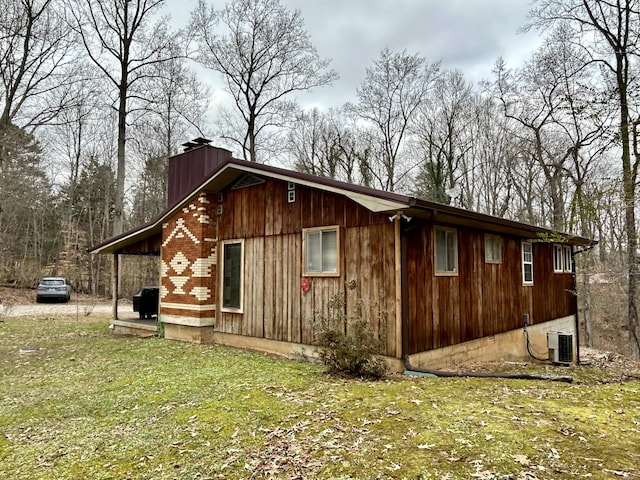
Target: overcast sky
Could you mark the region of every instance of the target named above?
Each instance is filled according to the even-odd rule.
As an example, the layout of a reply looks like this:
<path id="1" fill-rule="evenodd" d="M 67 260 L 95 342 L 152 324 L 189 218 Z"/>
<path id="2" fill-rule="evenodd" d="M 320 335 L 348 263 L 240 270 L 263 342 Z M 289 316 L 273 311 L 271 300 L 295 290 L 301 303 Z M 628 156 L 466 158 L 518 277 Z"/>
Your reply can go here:
<path id="1" fill-rule="evenodd" d="M 299 99 L 304 106 L 337 107 L 348 101 L 355 101 L 357 88 L 364 78 L 366 70 L 387 46 L 396 53 L 406 49 L 409 54 L 417 53 L 431 63 L 441 60 L 444 68 L 458 68 L 472 84 L 491 77 L 491 70 L 498 57 L 503 56 L 509 66 L 518 66 L 531 55 L 540 42 L 536 33 L 517 33 L 526 22 L 532 0 L 281 0 L 288 8 L 301 10 L 307 30 L 321 57 L 332 59 L 332 66 L 341 76 L 332 86 L 320 89 Z M 195 6 L 197 0 L 169 0 L 169 11 L 178 23 L 187 22 L 189 13 Z M 214 1 L 215 8 L 221 8 L 224 3 L 220 0 Z"/>

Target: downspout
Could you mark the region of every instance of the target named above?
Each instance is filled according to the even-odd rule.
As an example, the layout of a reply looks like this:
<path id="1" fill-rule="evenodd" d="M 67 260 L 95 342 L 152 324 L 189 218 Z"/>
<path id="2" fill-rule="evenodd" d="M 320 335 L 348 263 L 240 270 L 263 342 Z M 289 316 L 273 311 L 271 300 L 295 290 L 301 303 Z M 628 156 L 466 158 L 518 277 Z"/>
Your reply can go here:
<path id="1" fill-rule="evenodd" d="M 577 274 L 576 267 L 575 256 L 571 248 L 572 252 L 573 273 L 572 276 L 573 281 L 574 303 L 575 309 L 574 326 L 576 334 L 576 364 L 580 366 L 580 340 L 579 317 L 579 307 L 577 291 L 578 291 Z"/>
<path id="2" fill-rule="evenodd" d="M 401 237 L 401 214 L 397 213 L 393 218 L 394 224 L 394 228 L 395 264 L 395 344 L 396 358 L 403 358 L 403 330 L 402 291 L 402 260 Z"/>
<path id="3" fill-rule="evenodd" d="M 414 226 L 409 229 L 405 228 L 401 233 L 401 286 L 402 308 L 402 330 L 401 334 L 402 340 L 402 354 L 403 356 L 409 353 L 408 312 L 409 311 L 408 286 L 407 258 L 408 242 L 407 231 L 416 227 Z"/>
<path id="4" fill-rule="evenodd" d="M 405 296 L 403 286 L 403 278 L 406 274 L 403 264 L 403 242 L 401 224 L 402 218 L 408 222 L 412 218 L 399 211 L 388 219 L 394 223 L 394 230 L 395 284 L 395 357 L 399 359 L 403 358 L 406 346 L 405 335 L 405 326 L 403 321 L 405 302 L 404 298 Z"/>

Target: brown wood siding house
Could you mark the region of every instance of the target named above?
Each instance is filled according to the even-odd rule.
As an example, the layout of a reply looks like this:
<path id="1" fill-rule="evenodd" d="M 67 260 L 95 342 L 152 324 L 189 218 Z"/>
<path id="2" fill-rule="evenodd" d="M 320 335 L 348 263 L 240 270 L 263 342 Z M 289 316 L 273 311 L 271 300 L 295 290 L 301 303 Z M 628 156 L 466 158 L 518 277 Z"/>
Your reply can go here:
<path id="1" fill-rule="evenodd" d="M 553 233 L 544 229 L 400 195 L 343 183 L 328 179 L 233 159 L 229 152 L 203 144 L 170 159 L 169 208 L 147 224 L 94 247 L 92 253 L 112 253 L 117 267 L 118 254 L 161 253 L 160 321 L 165 324 L 165 337 L 200 342 L 215 342 L 291 355 L 313 355 L 312 317 L 315 311 L 325 309 L 330 298 L 339 292 L 345 296 L 347 314 L 359 305 L 383 344 L 381 352 L 396 369 L 401 369 L 402 359 L 409 357 L 415 366 L 445 366 L 460 360 L 511 358 L 526 355 L 523 331 L 525 314 L 533 346 L 544 352 L 547 330 L 575 331 L 577 307 L 571 252 L 592 243 L 587 239 L 564 236 L 562 243 L 545 242 Z"/>

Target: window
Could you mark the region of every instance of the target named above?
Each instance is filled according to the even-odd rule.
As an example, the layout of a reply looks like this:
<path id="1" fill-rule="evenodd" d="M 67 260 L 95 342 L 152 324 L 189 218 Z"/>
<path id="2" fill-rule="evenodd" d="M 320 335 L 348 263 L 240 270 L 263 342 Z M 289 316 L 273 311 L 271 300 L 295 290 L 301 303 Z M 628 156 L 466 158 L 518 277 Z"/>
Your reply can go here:
<path id="1" fill-rule="evenodd" d="M 456 230 L 435 227 L 435 254 L 436 274 L 457 274 L 457 234 Z"/>
<path id="2" fill-rule="evenodd" d="M 553 257 L 554 263 L 554 272 L 558 273 L 564 271 L 564 250 L 562 245 L 553 245 L 554 251 Z"/>
<path id="3" fill-rule="evenodd" d="M 234 240 L 223 242 L 222 269 L 223 274 L 222 283 L 222 310 L 242 313 L 243 288 L 243 241 Z"/>
<path id="4" fill-rule="evenodd" d="M 502 238 L 498 236 L 494 235 L 490 235 L 486 234 L 485 237 L 485 263 L 496 263 L 498 264 L 502 262 Z"/>
<path id="5" fill-rule="evenodd" d="M 521 246 L 522 250 L 522 261 L 523 279 L 523 283 L 527 285 L 533 285 L 533 254 L 532 243 L 528 242 L 522 242 Z"/>
<path id="6" fill-rule="evenodd" d="M 303 271 L 304 275 L 321 276 L 338 276 L 339 272 L 338 268 L 339 264 L 338 252 L 339 252 L 339 226 L 332 226 L 326 227 L 307 229 L 303 229 L 303 254 L 304 262 Z"/>
<path id="7" fill-rule="evenodd" d="M 554 247 L 554 273 L 573 272 L 572 248 L 571 246 L 555 244 Z"/>
<path id="8" fill-rule="evenodd" d="M 564 268 L 565 272 L 573 272 L 572 248 L 571 246 L 564 246 Z"/>

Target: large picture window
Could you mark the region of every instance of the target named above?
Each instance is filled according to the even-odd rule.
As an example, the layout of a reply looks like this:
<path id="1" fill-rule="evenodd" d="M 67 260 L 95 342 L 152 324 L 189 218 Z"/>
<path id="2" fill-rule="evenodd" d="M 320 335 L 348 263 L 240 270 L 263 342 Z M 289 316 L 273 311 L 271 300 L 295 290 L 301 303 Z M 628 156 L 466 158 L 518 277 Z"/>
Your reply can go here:
<path id="1" fill-rule="evenodd" d="M 303 230 L 303 239 L 304 275 L 313 276 L 339 276 L 339 226 L 332 226 L 330 227 L 312 228 Z"/>
<path id="2" fill-rule="evenodd" d="M 435 237 L 435 254 L 436 274 L 445 275 L 456 275 L 458 271 L 457 236 L 457 231 L 452 229 L 436 227 L 434 235 Z"/>
<path id="3" fill-rule="evenodd" d="M 223 242 L 222 249 L 223 249 L 222 262 L 222 309 L 225 311 L 242 312 L 243 288 L 243 247 L 244 245 L 242 240 L 236 240 Z"/>
<path id="4" fill-rule="evenodd" d="M 522 242 L 521 246 L 522 252 L 522 262 L 523 280 L 523 284 L 528 285 L 533 285 L 533 252 L 532 243 L 528 242 Z"/>

